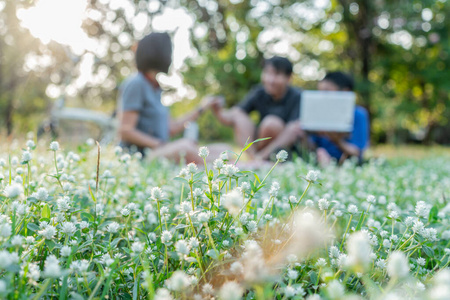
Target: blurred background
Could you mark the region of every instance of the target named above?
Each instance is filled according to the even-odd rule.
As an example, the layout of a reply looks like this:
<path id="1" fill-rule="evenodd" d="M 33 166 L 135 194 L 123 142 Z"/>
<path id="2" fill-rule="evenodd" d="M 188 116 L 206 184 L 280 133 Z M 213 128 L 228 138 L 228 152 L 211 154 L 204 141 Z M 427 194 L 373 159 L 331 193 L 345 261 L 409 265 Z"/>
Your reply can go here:
<path id="1" fill-rule="evenodd" d="M 315 89 L 317 81 L 328 71 L 341 70 L 352 73 L 355 79 L 359 103 L 369 110 L 371 122 L 371 139 L 373 144 L 398 143 L 450 144 L 450 16 L 450 2 L 446 0 L 394 0 L 326 0 L 304 1 L 278 0 L 59 0 L 0 0 L 0 136 L 20 136 L 27 132 L 42 129 L 56 106 L 88 109 L 111 117 L 115 113 L 118 88 L 123 79 L 135 71 L 132 50 L 134 43 L 151 31 L 167 31 L 172 35 L 174 43 L 174 62 L 168 75 L 160 75 L 159 79 L 165 90 L 163 102 L 171 108 L 172 115 L 176 116 L 197 105 L 201 98 L 208 94 L 224 94 L 228 107 L 241 101 L 250 88 L 259 82 L 263 58 L 278 55 L 287 56 L 294 64 L 293 84 L 304 89 Z M 232 140 L 231 130 L 220 125 L 210 113 L 206 113 L 198 120 L 201 140 Z M 69 129 L 65 137 L 69 139 L 83 131 L 96 135 L 94 129 L 84 128 L 79 121 L 64 125 Z"/>

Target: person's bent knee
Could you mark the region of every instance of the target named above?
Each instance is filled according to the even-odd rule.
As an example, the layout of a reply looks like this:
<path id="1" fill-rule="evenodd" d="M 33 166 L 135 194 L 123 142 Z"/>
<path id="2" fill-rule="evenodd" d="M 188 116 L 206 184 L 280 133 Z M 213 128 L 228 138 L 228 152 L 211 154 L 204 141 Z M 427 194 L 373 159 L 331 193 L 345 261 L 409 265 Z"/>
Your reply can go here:
<path id="1" fill-rule="evenodd" d="M 261 129 L 278 130 L 278 131 L 283 129 L 285 126 L 285 125 L 284 121 L 280 118 L 274 115 L 267 115 L 261 122 L 260 127 Z"/>

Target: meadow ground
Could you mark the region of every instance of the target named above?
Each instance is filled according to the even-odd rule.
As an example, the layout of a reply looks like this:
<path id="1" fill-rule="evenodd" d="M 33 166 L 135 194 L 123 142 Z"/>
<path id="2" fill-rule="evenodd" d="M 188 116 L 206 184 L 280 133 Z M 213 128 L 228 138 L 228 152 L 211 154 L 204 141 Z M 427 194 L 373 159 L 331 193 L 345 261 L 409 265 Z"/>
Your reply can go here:
<path id="1" fill-rule="evenodd" d="M 313 164 L 298 160 L 284 163 L 285 153 L 280 152 L 274 163 L 256 171 L 244 170 L 234 154 L 223 155 L 207 166 L 175 165 L 163 160 L 148 162 L 124 153 L 118 147 L 104 147 L 99 154 L 97 146 L 91 141 L 71 150 L 57 143 L 25 141 L 4 145 L 0 157 L 0 297 L 11 299 L 302 299 L 447 299 L 450 292 L 450 272 L 448 268 L 450 251 L 450 151 L 443 147 L 402 147 L 382 146 L 371 149 L 368 154 L 371 159 L 361 167 L 349 161 L 340 167 L 332 166 L 320 170 Z M 199 155 L 206 158 L 208 150 L 201 147 Z"/>

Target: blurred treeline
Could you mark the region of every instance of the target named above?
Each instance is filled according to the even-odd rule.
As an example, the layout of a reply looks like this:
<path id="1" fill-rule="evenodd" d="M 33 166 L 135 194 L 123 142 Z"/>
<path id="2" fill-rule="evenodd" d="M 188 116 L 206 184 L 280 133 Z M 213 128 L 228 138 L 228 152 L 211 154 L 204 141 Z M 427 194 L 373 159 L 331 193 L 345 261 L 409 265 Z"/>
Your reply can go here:
<path id="1" fill-rule="evenodd" d="M 16 11 L 33 5 L 35 1 L 0 0 L 0 112 L 1 133 L 19 133 L 35 129 L 48 113 L 54 100 L 47 96 L 57 90 L 68 90 L 78 104 L 112 113 L 115 108 L 118 84 L 132 71 L 133 59 L 131 44 L 152 30 L 152 20 L 168 8 L 184 8 L 195 20 L 190 32 L 195 55 L 187 61 L 181 70 L 185 83 L 195 89 L 194 100 L 176 102 L 171 108 L 175 116 L 196 105 L 205 94 L 224 94 L 228 107 L 242 100 L 249 89 L 259 81 L 263 58 L 276 54 L 288 56 L 294 64 L 293 84 L 306 89 L 315 89 L 317 80 L 322 78 L 328 70 L 343 70 L 354 75 L 360 104 L 369 109 L 371 120 L 372 142 L 401 142 L 450 143 L 450 30 L 450 1 L 412 0 L 315 0 L 303 1 L 281 0 L 172 0 L 150 1 L 122 0 L 133 5 L 133 10 L 121 8 L 115 0 L 90 0 L 83 26 L 88 35 L 106 45 L 106 51 L 89 52 L 94 64 L 92 71 L 97 81 L 81 85 L 79 75 L 85 52 L 72 57 L 66 48 L 53 42 L 44 45 L 20 26 Z M 211 114 L 206 114 L 199 119 L 202 139 L 231 139 L 231 130 L 220 126 Z M 138 30 L 133 24 L 137 17 L 146 19 L 147 26 Z M 177 91 L 169 90 L 175 97 Z"/>

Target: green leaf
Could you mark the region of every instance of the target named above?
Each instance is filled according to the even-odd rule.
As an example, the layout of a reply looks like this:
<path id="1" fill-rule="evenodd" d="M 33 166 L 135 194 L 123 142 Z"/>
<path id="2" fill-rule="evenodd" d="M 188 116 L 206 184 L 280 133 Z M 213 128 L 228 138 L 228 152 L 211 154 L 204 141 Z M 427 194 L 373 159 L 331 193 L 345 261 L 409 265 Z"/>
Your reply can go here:
<path id="1" fill-rule="evenodd" d="M 184 178 L 180 177 L 175 177 L 174 180 L 179 181 L 183 183 L 189 184 L 188 183 L 190 182 Z"/>
<path id="2" fill-rule="evenodd" d="M 359 231 L 361 229 L 362 225 L 362 223 L 364 219 L 365 212 L 363 211 L 361 214 L 360 218 L 356 227 L 355 231 Z"/>
<path id="3" fill-rule="evenodd" d="M 242 150 L 242 152 L 244 152 L 248 149 L 254 144 L 258 142 L 266 140 L 271 139 L 271 137 L 268 137 L 264 138 L 258 139 L 246 145 Z"/>
<path id="4" fill-rule="evenodd" d="M 261 181 L 257 174 L 255 173 L 253 173 L 253 174 L 256 179 L 258 183 L 261 183 Z"/>
<path id="5" fill-rule="evenodd" d="M 89 192 L 93 201 L 94 201 L 95 204 L 96 202 L 96 198 L 93 193 L 90 186 L 88 186 L 89 188 Z"/>
<path id="6" fill-rule="evenodd" d="M 219 258 L 219 254 L 217 250 L 213 249 L 211 249 L 207 251 L 206 255 L 216 260 Z"/>
<path id="7" fill-rule="evenodd" d="M 175 230 L 182 229 L 190 226 L 187 225 L 185 224 L 179 224 L 174 228 Z"/>
<path id="8" fill-rule="evenodd" d="M 81 218 L 83 219 L 87 219 L 88 221 L 93 222 L 94 220 L 94 216 L 91 214 L 86 212 L 82 212 L 81 214 Z"/>
<path id="9" fill-rule="evenodd" d="M 28 229 L 32 231 L 37 232 L 39 230 L 39 226 L 33 223 L 28 223 L 27 226 Z"/>
<path id="10" fill-rule="evenodd" d="M 50 219 L 51 213 L 50 206 L 49 208 L 48 204 L 46 204 L 42 207 L 41 212 L 41 216 L 42 218 L 46 218 Z"/>
<path id="11" fill-rule="evenodd" d="M 316 272 L 312 271 L 308 274 L 310 275 L 310 281 L 313 285 L 314 284 L 317 282 L 318 276 Z"/>
<path id="12" fill-rule="evenodd" d="M 422 247 L 423 252 L 429 257 L 434 257 L 434 253 L 433 249 L 428 246 L 424 245 Z"/>
<path id="13" fill-rule="evenodd" d="M 439 211 L 437 207 L 435 206 L 433 206 L 430 211 L 429 215 L 429 219 L 430 223 L 432 223 L 438 220 L 438 213 Z"/>
<path id="14" fill-rule="evenodd" d="M 45 243 L 51 252 L 55 247 L 56 245 L 53 241 L 49 240 L 45 240 Z"/>

